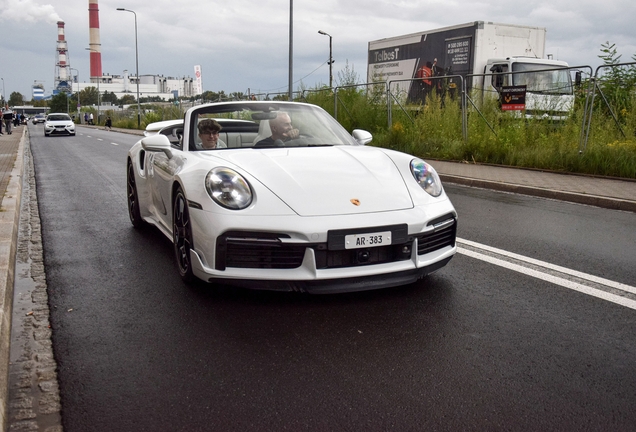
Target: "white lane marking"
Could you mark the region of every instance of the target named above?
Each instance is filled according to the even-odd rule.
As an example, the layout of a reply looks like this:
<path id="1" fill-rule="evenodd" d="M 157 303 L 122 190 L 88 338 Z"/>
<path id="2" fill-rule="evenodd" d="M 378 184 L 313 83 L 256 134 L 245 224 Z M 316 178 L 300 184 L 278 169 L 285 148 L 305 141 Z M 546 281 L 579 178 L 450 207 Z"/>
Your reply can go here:
<path id="1" fill-rule="evenodd" d="M 103 139 L 99 138 L 96 139 L 99 141 L 103 141 Z"/>
<path id="2" fill-rule="evenodd" d="M 458 252 L 468 256 L 524 274 L 573 290 L 617 304 L 636 310 L 636 300 L 620 296 L 609 292 L 594 288 L 569 280 L 507 261 L 458 246 Z M 626 292 L 634 293 L 636 288 L 626 285 L 554 265 L 527 257 L 466 240 L 457 238 L 458 243 L 463 243 L 478 248 L 492 252 L 499 253 L 503 256 L 507 256 L 539 266 L 552 269 L 566 274 L 575 275 L 581 279 L 592 281 L 614 288 L 618 286 L 623 288 L 616 288 Z M 606 281 L 601 283 L 597 281 Z"/>
<path id="3" fill-rule="evenodd" d="M 636 294 L 636 288 L 628 285 L 588 274 L 549 263 L 528 257 L 492 247 L 464 239 L 457 238 L 457 242 L 504 256 L 517 260 L 526 262 L 538 266 L 546 268 L 596 283 L 608 286 L 620 290 Z"/>
<path id="4" fill-rule="evenodd" d="M 120 144 L 113 142 L 112 142 L 110 144 L 117 146 Z"/>

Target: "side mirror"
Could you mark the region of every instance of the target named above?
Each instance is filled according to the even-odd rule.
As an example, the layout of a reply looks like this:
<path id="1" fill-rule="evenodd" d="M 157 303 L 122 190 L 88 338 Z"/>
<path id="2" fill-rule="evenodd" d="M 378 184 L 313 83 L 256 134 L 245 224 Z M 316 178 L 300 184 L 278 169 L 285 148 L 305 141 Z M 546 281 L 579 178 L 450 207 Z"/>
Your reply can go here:
<path id="1" fill-rule="evenodd" d="M 172 158 L 173 155 L 172 152 L 171 144 L 167 136 L 161 134 L 157 134 L 149 137 L 143 138 L 141 141 L 142 148 L 147 151 L 156 152 L 161 152 L 165 153 L 168 158 Z"/>
<path id="2" fill-rule="evenodd" d="M 365 130 L 358 129 L 354 129 L 352 133 L 353 138 L 361 145 L 365 145 L 372 141 L 372 134 Z"/>

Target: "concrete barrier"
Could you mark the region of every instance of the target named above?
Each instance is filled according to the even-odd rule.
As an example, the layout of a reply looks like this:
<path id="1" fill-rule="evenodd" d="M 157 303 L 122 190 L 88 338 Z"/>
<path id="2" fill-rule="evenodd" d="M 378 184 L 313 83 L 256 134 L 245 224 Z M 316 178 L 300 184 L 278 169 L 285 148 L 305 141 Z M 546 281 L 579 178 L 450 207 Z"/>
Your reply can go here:
<path id="1" fill-rule="evenodd" d="M 27 131 L 25 126 L 20 142 L 8 185 L 2 200 L 0 208 L 0 431 L 8 430 L 8 373 L 10 354 L 11 326 L 15 272 L 15 261 L 20 215 L 21 198 L 24 158 L 24 144 Z"/>

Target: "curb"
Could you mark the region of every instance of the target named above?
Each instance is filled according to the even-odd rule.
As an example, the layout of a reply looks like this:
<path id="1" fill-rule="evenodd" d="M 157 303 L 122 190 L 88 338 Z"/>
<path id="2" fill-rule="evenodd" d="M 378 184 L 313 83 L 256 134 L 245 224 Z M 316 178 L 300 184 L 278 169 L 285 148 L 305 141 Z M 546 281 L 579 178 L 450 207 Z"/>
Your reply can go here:
<path id="1" fill-rule="evenodd" d="M 20 141 L 17 154 L 6 191 L 2 199 L 0 210 L 0 354 L 0 431 L 6 431 L 8 426 L 8 385 L 12 313 L 15 273 L 15 265 L 17 241 L 20 217 L 21 196 L 24 158 L 24 143 L 28 128 L 24 128 Z"/>
<path id="2" fill-rule="evenodd" d="M 129 134 L 132 135 L 144 136 L 144 131 L 142 130 L 134 129 L 116 128 L 112 128 L 112 131 Z M 76 127 L 77 129 L 77 126 L 85 128 L 90 129 L 106 130 L 104 126 L 94 125 L 83 125 L 77 124 Z"/>
<path id="3" fill-rule="evenodd" d="M 609 209 L 627 211 L 636 213 L 636 201 L 632 201 L 614 198 L 570 192 L 546 189 L 542 188 L 515 184 L 470 178 L 455 175 L 439 174 L 440 179 L 444 182 L 466 186 L 521 194 L 569 202 L 594 206 Z"/>

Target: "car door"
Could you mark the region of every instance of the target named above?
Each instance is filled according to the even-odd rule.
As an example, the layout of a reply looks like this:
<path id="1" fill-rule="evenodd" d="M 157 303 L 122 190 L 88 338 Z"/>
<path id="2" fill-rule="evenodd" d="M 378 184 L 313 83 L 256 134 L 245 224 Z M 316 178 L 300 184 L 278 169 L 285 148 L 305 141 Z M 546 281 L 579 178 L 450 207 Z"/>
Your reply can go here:
<path id="1" fill-rule="evenodd" d="M 167 229 L 171 232 L 172 226 L 172 186 L 174 182 L 175 175 L 182 169 L 186 159 L 179 140 L 172 140 L 170 136 L 177 136 L 176 131 L 177 126 L 172 128 L 176 130 L 164 131 L 159 131 L 170 138 L 172 145 L 172 156 L 170 159 L 165 153 L 159 152 L 153 152 L 149 157 L 148 165 L 149 167 L 148 178 L 156 219 Z"/>

